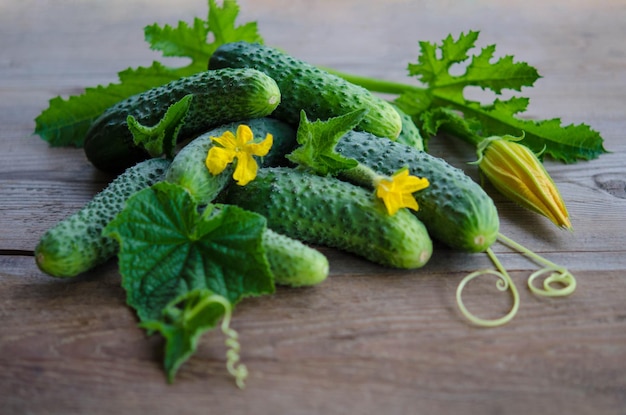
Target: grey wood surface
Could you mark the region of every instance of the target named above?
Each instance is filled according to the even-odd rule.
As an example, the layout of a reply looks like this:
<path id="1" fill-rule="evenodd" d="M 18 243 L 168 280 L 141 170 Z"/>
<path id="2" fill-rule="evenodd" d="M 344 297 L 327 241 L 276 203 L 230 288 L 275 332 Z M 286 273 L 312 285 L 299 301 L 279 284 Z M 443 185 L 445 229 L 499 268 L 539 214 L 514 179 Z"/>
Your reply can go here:
<path id="1" fill-rule="evenodd" d="M 33 134 L 34 119 L 53 97 L 80 93 L 85 87 L 116 81 L 116 72 L 161 58 L 143 40 L 143 27 L 154 22 L 173 24 L 206 16 L 207 4 L 202 0 L 20 1 L 0 0 L 0 401 L 1 414 L 220 414 L 442 414 L 626 414 L 626 139 L 626 3 L 622 1 L 486 1 L 241 0 L 240 22 L 256 20 L 266 41 L 312 63 L 364 75 L 406 82 L 405 65 L 417 58 L 419 40 L 439 41 L 449 33 L 480 29 L 480 45 L 496 43 L 498 55 L 510 54 L 537 67 L 543 78 L 523 94 L 531 98 L 527 118 L 561 117 L 566 124 L 585 122 L 600 132 L 610 153 L 591 161 L 567 165 L 550 161 L 545 164 L 562 193 L 571 215 L 574 232 L 560 231 L 543 218 L 519 208 L 488 188 L 501 214 L 502 232 L 555 262 L 568 266 L 579 281 L 577 291 L 568 298 L 538 298 L 525 289 L 525 280 L 537 266 L 502 245 L 493 246 L 520 289 L 521 305 L 517 318 L 500 329 L 473 328 L 459 313 L 454 298 L 457 285 L 467 273 L 491 265 L 485 254 L 469 254 L 438 248 L 426 268 L 410 272 L 379 267 L 347 254 L 323 248 L 330 260 L 332 274 L 322 285 L 306 289 L 279 288 L 274 295 L 243 301 L 237 308 L 231 325 L 240 333 L 242 359 L 251 371 L 246 390 L 238 390 L 224 367 L 224 340 L 218 332 L 204 335 L 196 355 L 183 366 L 174 384 L 167 384 L 161 366 L 162 343 L 157 337 L 146 337 L 126 303 L 115 261 L 72 280 L 57 280 L 38 271 L 31 252 L 44 231 L 85 204 L 109 179 L 89 165 L 80 149 L 52 148 Z M 511 301 L 487 279 L 468 287 L 465 300 L 478 315 L 497 316 L 507 311 Z M 444 137 L 431 141 L 431 150 L 477 179 L 472 148 Z"/>

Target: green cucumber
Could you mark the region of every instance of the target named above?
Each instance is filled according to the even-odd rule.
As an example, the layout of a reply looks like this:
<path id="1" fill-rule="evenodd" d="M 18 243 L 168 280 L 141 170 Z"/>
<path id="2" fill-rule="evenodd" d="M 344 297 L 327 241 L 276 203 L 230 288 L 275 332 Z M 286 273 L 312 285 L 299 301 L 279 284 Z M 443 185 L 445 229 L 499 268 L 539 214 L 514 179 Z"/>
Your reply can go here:
<path id="1" fill-rule="evenodd" d="M 282 101 L 272 116 L 294 125 L 298 125 L 301 110 L 305 110 L 308 117 L 312 119 L 326 119 L 352 111 L 367 108 L 368 112 L 357 128 L 379 136 L 395 139 L 401 131 L 402 123 L 400 116 L 391 104 L 363 88 L 276 49 L 255 43 L 235 42 L 220 46 L 209 59 L 209 69 L 236 68 L 253 68 L 264 72 L 275 79 L 281 90 Z"/>
<path id="2" fill-rule="evenodd" d="M 139 163 L 125 171 L 114 180 L 81 209 L 46 231 L 35 248 L 35 259 L 40 270 L 52 276 L 59 277 L 72 277 L 84 272 L 108 260 L 116 254 L 118 247 L 116 240 L 102 236 L 102 230 L 123 208 L 125 201 L 136 192 L 150 186 L 163 179 L 166 170 L 170 163 L 164 159 L 150 159 Z"/>
<path id="3" fill-rule="evenodd" d="M 230 186 L 226 191 L 224 201 L 261 214 L 266 217 L 270 229 L 301 241 L 340 249 L 363 257 L 371 261 L 385 266 L 410 269 L 424 266 L 432 254 L 432 242 L 423 224 L 406 209 L 402 209 L 392 216 L 388 215 L 382 202 L 374 197 L 373 193 L 361 187 L 330 177 L 323 177 L 289 167 L 259 168 L 257 178 L 245 186 Z"/>
<path id="4" fill-rule="evenodd" d="M 425 144 L 422 136 L 418 128 L 410 115 L 407 114 L 398 107 L 394 105 L 394 107 L 400 115 L 402 122 L 402 129 L 399 135 L 395 141 L 409 146 L 415 148 L 416 150 L 423 151 L 425 150 Z"/>
<path id="5" fill-rule="evenodd" d="M 267 229 L 263 234 L 263 245 L 265 249 L 268 262 L 276 283 L 280 285 L 286 285 L 294 287 L 309 286 L 319 284 L 327 278 L 329 271 L 329 263 L 326 257 L 319 251 L 306 245 L 300 241 Z"/>
<path id="6" fill-rule="evenodd" d="M 128 127 L 127 118 L 130 114 L 142 125 L 153 126 L 161 120 L 170 106 L 188 95 L 192 95 L 190 107 L 178 134 L 179 141 L 185 140 L 214 127 L 242 119 L 263 117 L 273 112 L 280 102 L 280 91 L 275 81 L 263 73 L 252 69 L 227 69 L 218 71 L 207 71 L 179 79 L 125 99 L 106 110 L 90 127 L 85 138 L 84 151 L 89 161 L 99 169 L 117 174 L 137 162 L 150 157 L 146 151 L 134 144 L 133 137 Z"/>
<path id="7" fill-rule="evenodd" d="M 263 139 L 268 133 L 273 135 L 273 145 L 269 152 L 261 161 L 261 165 L 275 165 L 288 164 L 284 155 L 288 153 L 297 145 L 295 129 L 288 124 L 272 118 L 257 118 L 223 125 L 205 133 L 194 139 L 179 151 L 174 158 L 166 174 L 166 181 L 177 184 L 187 189 L 194 199 L 201 204 L 205 204 L 211 202 L 231 180 L 233 165 L 229 165 L 223 172 L 215 176 L 210 173 L 205 164 L 205 160 L 209 150 L 213 145 L 211 137 L 221 136 L 226 131 L 236 132 L 238 125 L 245 124 L 250 127 L 256 139 Z"/>
<path id="8" fill-rule="evenodd" d="M 499 216 L 493 201 L 480 186 L 461 170 L 452 166 L 442 159 L 400 143 L 372 139 L 371 135 L 361 132 L 349 132 L 340 139 L 336 147 L 337 152 L 346 157 L 352 158 L 379 174 L 391 175 L 402 168 L 408 167 L 411 175 L 428 178 L 430 186 L 413 194 L 420 208 L 415 214 L 426 226 L 432 238 L 441 242 L 452 248 L 473 252 L 482 252 L 494 243 L 499 231 Z M 361 183 L 361 177 L 351 175 L 349 170 L 339 176 L 356 183 Z"/>

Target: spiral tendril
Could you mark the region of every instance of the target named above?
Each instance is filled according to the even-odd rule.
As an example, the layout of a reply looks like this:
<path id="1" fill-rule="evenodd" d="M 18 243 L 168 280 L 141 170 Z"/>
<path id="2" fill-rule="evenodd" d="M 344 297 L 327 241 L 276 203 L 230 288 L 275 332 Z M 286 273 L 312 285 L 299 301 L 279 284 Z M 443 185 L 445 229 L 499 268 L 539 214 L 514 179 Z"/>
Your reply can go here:
<path id="1" fill-rule="evenodd" d="M 463 279 L 457 288 L 456 297 L 459 308 L 462 314 L 470 321 L 476 325 L 484 327 L 496 327 L 507 323 L 517 314 L 519 307 L 519 293 L 508 273 L 497 258 L 494 252 L 489 247 L 486 252 L 498 269 L 489 269 L 479 270 L 469 274 Z M 471 313 L 466 307 L 462 299 L 462 292 L 466 285 L 472 280 L 483 275 L 493 275 L 497 277 L 496 287 L 500 291 L 510 290 L 513 298 L 513 304 L 511 309 L 505 316 L 491 320 L 480 318 Z"/>
<path id="2" fill-rule="evenodd" d="M 576 280 L 569 270 L 559 267 L 549 267 L 547 266 L 531 274 L 528 280 L 528 287 L 536 295 L 548 297 L 558 297 L 570 295 L 576 290 Z M 538 288 L 534 283 L 534 280 L 550 271 L 552 273 L 543 280 L 542 288 Z M 555 287 L 554 284 L 559 284 L 561 287 Z"/>
<path id="3" fill-rule="evenodd" d="M 228 349 L 226 353 L 226 366 L 228 371 L 235 379 L 237 386 L 241 389 L 245 389 L 245 381 L 249 373 L 246 366 L 240 362 L 240 344 L 238 338 L 238 333 L 230 327 L 231 309 L 229 305 L 225 310 L 225 314 L 221 326 L 222 333 L 226 336 L 225 343 Z"/>

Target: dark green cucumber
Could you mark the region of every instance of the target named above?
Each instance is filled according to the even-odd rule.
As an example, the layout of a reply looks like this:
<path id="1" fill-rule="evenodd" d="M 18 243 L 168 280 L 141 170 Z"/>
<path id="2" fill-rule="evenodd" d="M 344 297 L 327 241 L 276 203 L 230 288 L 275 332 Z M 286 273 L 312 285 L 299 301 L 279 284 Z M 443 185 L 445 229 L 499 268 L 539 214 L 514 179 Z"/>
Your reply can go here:
<path id="1" fill-rule="evenodd" d="M 270 229 L 301 241 L 340 249 L 356 254 L 381 265 L 400 268 L 418 268 L 426 264 L 432 253 L 432 242 L 423 224 L 405 208 L 392 216 L 388 215 L 382 202 L 375 198 L 371 192 L 361 187 L 330 177 L 324 177 L 285 167 L 259 169 L 257 178 L 245 186 L 230 186 L 225 195 L 225 201 L 265 216 Z"/>
<path id="2" fill-rule="evenodd" d="M 118 173 L 139 161 L 149 158 L 148 153 L 134 144 L 132 134 L 128 128 L 127 117 L 132 114 L 142 125 L 153 126 L 161 120 L 169 107 L 187 95 L 193 95 L 189 109 L 178 136 L 180 142 L 217 126 L 242 119 L 263 117 L 273 112 L 280 102 L 280 91 L 275 81 L 263 73 L 252 69 L 231 70 L 207 71 L 179 79 L 128 98 L 107 109 L 90 127 L 85 138 L 84 151 L 90 162 L 99 169 L 109 172 Z"/>
<path id="3" fill-rule="evenodd" d="M 453 248 L 473 252 L 482 252 L 495 242 L 499 229 L 499 218 L 497 210 L 492 200 L 481 187 L 461 170 L 452 166 L 442 159 L 433 156 L 427 153 L 396 142 L 373 140 L 369 134 L 361 132 L 350 132 L 339 140 L 336 150 L 345 157 L 352 158 L 382 175 L 391 175 L 403 167 L 408 167 L 411 175 L 427 178 L 430 183 L 429 187 L 414 194 L 419 206 L 416 216 L 422 220 L 433 238 Z M 360 177 L 353 177 L 349 171 L 339 175 L 343 178 L 356 182 L 360 181 Z"/>
<path id="4" fill-rule="evenodd" d="M 150 159 L 139 163 L 122 173 L 80 210 L 60 222 L 45 232 L 35 249 L 35 257 L 37 265 L 43 272 L 56 277 L 73 277 L 102 263 L 113 257 L 117 253 L 118 244 L 114 239 L 102 236 L 102 230 L 123 208 L 125 201 L 136 192 L 150 186 L 163 179 L 169 163 L 166 159 Z"/>
<path id="5" fill-rule="evenodd" d="M 270 268 L 275 279 L 275 283 L 281 285 L 286 285 L 294 287 L 309 286 L 319 284 L 327 278 L 329 271 L 329 264 L 327 258 L 319 251 L 297 240 L 268 229 L 263 234 L 263 243 Z"/>
<path id="6" fill-rule="evenodd" d="M 264 72 L 277 81 L 281 91 L 282 101 L 272 116 L 295 125 L 299 123 L 301 110 L 305 111 L 309 120 L 326 119 L 344 114 L 351 111 L 365 108 L 369 110 L 357 128 L 374 134 L 380 137 L 396 138 L 401 131 L 402 123 L 399 115 L 389 103 L 365 89 L 278 50 L 264 45 L 242 42 L 235 42 L 220 46 L 209 59 L 209 69 L 234 68 L 253 68 Z"/>
<path id="7" fill-rule="evenodd" d="M 211 202 L 231 180 L 232 174 L 234 169 L 232 163 L 223 172 L 215 176 L 210 173 L 205 164 L 205 160 L 209 150 L 213 145 L 211 137 L 221 136 L 226 131 L 236 132 L 238 125 L 245 124 L 250 127 L 256 139 L 263 140 L 268 133 L 273 135 L 273 145 L 268 154 L 260 160 L 262 166 L 288 164 L 284 155 L 288 153 L 297 145 L 295 129 L 288 124 L 272 118 L 257 118 L 223 125 L 205 133 L 194 139 L 179 151 L 174 158 L 166 174 L 166 181 L 177 184 L 187 189 L 194 199 L 201 204 L 205 204 Z"/>

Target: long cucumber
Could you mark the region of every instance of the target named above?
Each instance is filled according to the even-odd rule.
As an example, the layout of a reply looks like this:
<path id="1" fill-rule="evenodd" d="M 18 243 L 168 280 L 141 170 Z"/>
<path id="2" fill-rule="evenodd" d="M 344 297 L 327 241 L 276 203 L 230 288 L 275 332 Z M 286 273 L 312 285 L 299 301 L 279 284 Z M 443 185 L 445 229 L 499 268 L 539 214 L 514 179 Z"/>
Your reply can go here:
<path id="1" fill-rule="evenodd" d="M 304 242 L 328 246 L 350 252 L 382 265 L 400 268 L 418 268 L 426 264 L 432 253 L 432 242 L 422 222 L 406 210 L 401 210 L 392 216 L 388 215 L 382 202 L 374 198 L 372 193 L 358 186 L 329 177 L 323 177 L 286 167 L 260 168 L 257 178 L 245 186 L 229 186 L 224 199 L 226 203 L 230 203 L 261 214 L 267 218 L 269 228 L 275 231 Z"/>
<path id="2" fill-rule="evenodd" d="M 178 134 L 179 142 L 223 124 L 249 118 L 263 117 L 273 112 L 280 102 L 280 91 L 275 81 L 264 73 L 251 69 L 225 69 L 218 71 L 207 71 L 179 79 L 125 99 L 106 110 L 90 127 L 85 138 L 84 151 L 90 162 L 103 171 L 118 173 L 139 161 L 149 158 L 148 153 L 134 144 L 132 135 L 128 127 L 127 118 L 130 114 L 142 125 L 153 126 L 161 120 L 169 107 L 188 95 L 192 95 L 190 106 Z"/>
<path id="3" fill-rule="evenodd" d="M 413 194 L 420 208 L 415 214 L 425 225 L 433 238 L 453 248 L 473 252 L 482 252 L 495 242 L 499 229 L 499 216 L 493 201 L 481 187 L 461 170 L 452 166 L 442 159 L 400 143 L 373 139 L 370 134 L 363 132 L 349 132 L 340 139 L 335 149 L 344 156 L 354 159 L 381 175 L 391 175 L 402 168 L 408 167 L 411 175 L 428 178 L 430 186 Z M 349 170 L 339 176 L 347 180 L 362 184 L 360 178 L 351 175 Z"/>
<path id="4" fill-rule="evenodd" d="M 396 138 L 402 129 L 402 121 L 400 115 L 390 103 L 375 95 L 366 89 L 346 81 L 339 77 L 274 48 L 259 44 L 243 42 L 235 42 L 222 45 L 214 52 L 209 61 L 209 69 L 238 68 L 252 68 L 262 71 L 275 79 L 281 91 L 281 103 L 272 115 L 295 126 L 299 122 L 301 110 L 305 110 L 308 117 L 326 119 L 344 114 L 354 110 L 367 109 L 367 113 L 357 128 L 370 132 L 380 137 Z"/>
<path id="5" fill-rule="evenodd" d="M 112 258 L 117 253 L 118 245 L 114 239 L 102 235 L 102 231 L 106 226 L 123 208 L 125 201 L 136 192 L 150 186 L 164 178 L 165 172 L 170 163 L 164 159 L 150 159 L 139 163 L 128 169 L 114 180 L 81 209 L 58 223 L 43 234 L 35 249 L 35 257 L 37 265 L 43 272 L 56 277 L 73 277 L 97 266 Z"/>

